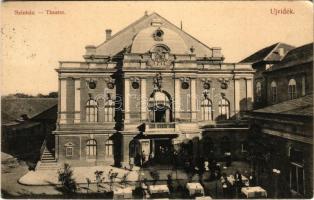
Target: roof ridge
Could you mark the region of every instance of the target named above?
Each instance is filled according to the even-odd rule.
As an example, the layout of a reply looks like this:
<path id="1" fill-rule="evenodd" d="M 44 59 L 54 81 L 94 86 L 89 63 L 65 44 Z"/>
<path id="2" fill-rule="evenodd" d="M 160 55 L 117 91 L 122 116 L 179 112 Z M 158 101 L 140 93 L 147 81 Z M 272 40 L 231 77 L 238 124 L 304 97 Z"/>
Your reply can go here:
<path id="1" fill-rule="evenodd" d="M 272 46 L 276 45 L 276 46 L 281 42 L 276 42 L 278 43 L 273 43 L 270 45 L 268 45 L 265 47 L 255 51 L 255 52 L 244 58 L 240 61 L 238 62 L 241 63 L 242 63 L 246 60 L 254 55 L 255 55 L 260 52 L 266 49 L 271 47 Z M 259 62 L 265 59 L 260 59 L 257 61 L 255 62 Z M 268 57 L 268 54 L 267 55 Z"/>
<path id="2" fill-rule="evenodd" d="M 265 61 L 273 52 L 281 43 L 282 42 L 278 42 L 278 43 L 274 43 L 274 44 L 269 46 L 269 47 L 275 45 L 276 44 L 276 46 L 266 55 L 268 56 L 266 56 L 261 60 Z"/>
<path id="3" fill-rule="evenodd" d="M 185 31 L 174 24 L 165 18 L 158 14 L 159 13 L 154 12 L 156 15 L 160 17 L 167 22 L 172 25 L 176 28 L 181 31 L 187 35 L 201 44 L 207 48 L 212 50 L 212 48 L 203 43 L 199 40 Z"/>
<path id="4" fill-rule="evenodd" d="M 97 48 L 110 41 L 118 35 L 125 31 L 129 28 L 137 24 L 146 18 L 150 17 L 155 14 L 157 13 L 154 12 L 148 15 L 145 15 L 141 17 L 132 23 L 123 28 L 119 31 L 114 34 L 109 40 L 106 40 L 100 44 L 95 47 Z"/>

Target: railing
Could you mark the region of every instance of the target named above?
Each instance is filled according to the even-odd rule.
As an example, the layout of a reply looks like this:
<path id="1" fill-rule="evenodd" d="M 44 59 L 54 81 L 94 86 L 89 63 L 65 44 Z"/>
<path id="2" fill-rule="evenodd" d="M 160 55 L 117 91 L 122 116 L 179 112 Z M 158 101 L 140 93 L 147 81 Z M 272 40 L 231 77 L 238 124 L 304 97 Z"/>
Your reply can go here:
<path id="1" fill-rule="evenodd" d="M 175 128 L 175 123 L 151 123 L 147 126 L 151 129 L 155 129 L 166 128 Z"/>
<path id="2" fill-rule="evenodd" d="M 40 161 L 41 159 L 41 158 L 46 147 L 47 139 L 47 135 L 44 140 L 40 149 L 40 155 L 39 153 L 40 157 Z"/>

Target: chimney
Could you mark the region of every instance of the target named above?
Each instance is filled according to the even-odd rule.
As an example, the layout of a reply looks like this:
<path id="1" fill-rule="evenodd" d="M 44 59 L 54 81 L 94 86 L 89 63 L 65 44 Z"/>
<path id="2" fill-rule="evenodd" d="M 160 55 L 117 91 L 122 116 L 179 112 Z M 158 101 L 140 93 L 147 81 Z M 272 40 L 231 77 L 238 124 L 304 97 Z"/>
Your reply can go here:
<path id="1" fill-rule="evenodd" d="M 93 45 L 88 45 L 85 47 L 86 51 L 86 55 L 95 55 L 96 53 L 96 47 Z"/>
<path id="2" fill-rule="evenodd" d="M 279 54 L 282 58 L 284 55 L 284 48 L 279 48 L 278 51 Z"/>
<path id="3" fill-rule="evenodd" d="M 110 29 L 106 29 L 106 41 L 110 39 L 111 37 L 112 30 Z"/>

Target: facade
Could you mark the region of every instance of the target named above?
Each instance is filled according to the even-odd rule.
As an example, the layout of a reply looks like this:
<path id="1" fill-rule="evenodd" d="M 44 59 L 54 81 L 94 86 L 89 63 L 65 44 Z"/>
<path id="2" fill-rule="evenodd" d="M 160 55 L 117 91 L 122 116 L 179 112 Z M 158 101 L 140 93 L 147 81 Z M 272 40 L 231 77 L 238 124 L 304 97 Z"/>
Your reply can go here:
<path id="1" fill-rule="evenodd" d="M 229 150 L 235 156 L 241 156 L 241 141 L 246 141 L 248 125 L 242 118 L 242 112 L 252 109 L 253 101 L 253 77 L 254 71 L 250 64 L 244 64 L 224 63 L 221 49 L 207 46 L 154 12 L 144 16 L 111 37 L 111 30 L 106 30 L 106 41 L 97 47 L 90 45 L 86 47 L 85 62 L 60 62 L 60 66 L 57 70 L 59 78 L 59 100 L 57 128 L 54 132 L 55 138 L 55 158 L 58 163 L 66 162 L 75 166 L 82 165 L 108 164 L 123 165 L 129 163 L 130 158 L 145 157 L 146 161 L 150 160 L 165 161 L 176 150 L 185 145 L 190 145 L 189 157 L 193 163 L 198 156 L 207 157 L 209 151 L 218 156 Z M 206 146 L 206 142 L 218 144 L 209 150 Z M 240 143 L 234 143 L 235 139 Z"/>
<path id="2" fill-rule="evenodd" d="M 259 183 L 271 188 L 277 187 L 277 192 L 280 197 L 302 197 L 311 198 L 313 194 L 313 92 L 313 43 L 290 50 L 281 61 L 271 66 L 262 74 L 266 90 L 264 94 L 264 107 L 256 110 L 249 114 L 251 125 L 253 128 L 250 136 L 250 140 L 252 144 L 251 153 L 255 156 L 254 165 L 256 176 L 260 179 Z M 261 179 L 262 175 L 268 180 L 277 180 L 280 184 L 276 186 L 274 182 L 270 183 Z M 279 169 L 281 173 L 279 175 L 273 173 L 273 169 Z"/>

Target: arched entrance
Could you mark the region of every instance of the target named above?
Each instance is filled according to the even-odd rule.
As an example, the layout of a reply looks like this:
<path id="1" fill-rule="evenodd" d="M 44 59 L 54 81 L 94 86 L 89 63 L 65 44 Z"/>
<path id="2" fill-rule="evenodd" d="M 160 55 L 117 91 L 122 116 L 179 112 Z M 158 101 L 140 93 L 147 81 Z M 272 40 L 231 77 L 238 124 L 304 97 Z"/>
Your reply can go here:
<path id="1" fill-rule="evenodd" d="M 163 91 L 154 91 L 150 97 L 149 102 L 149 118 L 150 122 L 157 123 L 161 123 L 172 122 L 172 102 L 171 97 L 167 92 Z"/>

